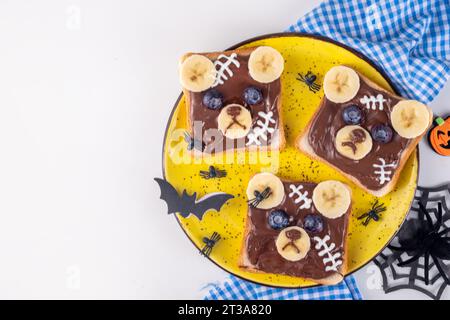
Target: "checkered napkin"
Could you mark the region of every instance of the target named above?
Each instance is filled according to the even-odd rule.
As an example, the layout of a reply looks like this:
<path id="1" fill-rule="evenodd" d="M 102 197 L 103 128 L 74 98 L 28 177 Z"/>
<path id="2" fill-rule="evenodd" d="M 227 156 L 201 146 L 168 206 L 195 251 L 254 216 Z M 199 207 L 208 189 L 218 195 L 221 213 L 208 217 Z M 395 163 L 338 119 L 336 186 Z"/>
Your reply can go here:
<path id="1" fill-rule="evenodd" d="M 323 3 L 318 7 L 303 17 L 295 24 L 289 27 L 287 31 L 296 32 L 302 32 L 326 36 L 360 51 L 372 60 L 387 73 L 400 91 L 401 95 L 427 103 L 431 102 L 449 78 L 450 70 L 450 0 L 332 0 Z"/>
<path id="2" fill-rule="evenodd" d="M 402 95 L 427 103 L 433 100 L 448 79 L 450 71 L 450 0 L 331 0 L 323 3 L 287 29 L 292 32 L 302 32 L 326 36 L 360 51 L 371 59 L 388 74 Z M 221 284 L 212 284 L 207 286 L 208 293 L 204 299 L 292 299 L 296 300 L 309 299 L 323 300 L 328 299 L 362 299 L 353 276 L 349 276 L 340 284 L 333 286 L 323 286 L 301 289 L 280 289 L 267 287 L 247 282 L 230 275 Z"/>

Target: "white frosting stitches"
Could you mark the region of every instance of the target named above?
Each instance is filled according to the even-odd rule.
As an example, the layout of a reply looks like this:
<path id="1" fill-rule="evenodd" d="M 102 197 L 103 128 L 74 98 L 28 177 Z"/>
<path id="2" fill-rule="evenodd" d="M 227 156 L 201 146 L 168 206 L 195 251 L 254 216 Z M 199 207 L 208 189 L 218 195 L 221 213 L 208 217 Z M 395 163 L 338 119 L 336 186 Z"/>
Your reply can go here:
<path id="1" fill-rule="evenodd" d="M 330 239 L 330 235 L 327 235 L 322 239 L 316 236 L 312 239 L 317 242 L 315 248 L 317 250 L 322 250 L 318 252 L 319 257 L 324 257 L 323 262 L 325 266 L 325 271 L 338 271 L 338 266 L 342 265 L 341 254 L 340 252 L 331 253 L 336 248 L 334 243 L 329 244 L 327 243 Z"/>
<path id="2" fill-rule="evenodd" d="M 294 199 L 294 204 L 299 204 L 300 202 L 304 202 L 300 205 L 299 209 L 310 209 L 311 207 L 312 199 L 308 198 L 308 191 L 304 191 L 302 194 L 301 190 L 303 189 L 303 185 L 299 185 L 297 188 L 294 184 L 292 184 L 289 186 L 292 192 L 288 194 L 290 198 L 296 196 L 296 199 Z"/>
<path id="3" fill-rule="evenodd" d="M 377 175 L 377 180 L 379 181 L 380 185 L 382 185 L 391 180 L 392 170 L 386 170 L 389 168 L 395 169 L 397 165 L 396 162 L 390 163 L 386 163 L 386 161 L 382 158 L 377 158 L 380 162 L 380 164 L 372 164 L 375 169 L 374 173 Z"/>
<path id="4" fill-rule="evenodd" d="M 382 94 L 378 94 L 375 98 L 375 96 L 370 96 L 364 95 L 364 97 L 360 99 L 360 102 L 365 105 L 367 109 L 377 110 L 377 109 L 381 111 L 384 110 L 384 102 L 386 102 Z"/>
<path id="5" fill-rule="evenodd" d="M 274 133 L 275 128 L 269 126 L 272 124 L 276 124 L 276 122 L 273 118 L 273 114 L 272 110 L 267 113 L 260 111 L 257 115 L 264 120 L 264 123 L 261 119 L 257 120 L 255 127 L 252 130 L 247 136 L 248 138 L 247 146 L 253 144 L 259 146 L 262 144 L 261 140 L 266 141 L 268 140 L 268 134 Z"/>

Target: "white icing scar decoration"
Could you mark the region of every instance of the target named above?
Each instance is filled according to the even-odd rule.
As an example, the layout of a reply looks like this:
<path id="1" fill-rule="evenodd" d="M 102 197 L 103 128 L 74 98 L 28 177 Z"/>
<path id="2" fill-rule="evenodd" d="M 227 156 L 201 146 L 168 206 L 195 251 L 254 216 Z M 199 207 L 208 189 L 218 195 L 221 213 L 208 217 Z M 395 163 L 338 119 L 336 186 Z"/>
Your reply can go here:
<path id="1" fill-rule="evenodd" d="M 236 59 L 237 55 L 236 53 L 232 53 L 229 57 L 223 54 L 219 55 L 217 59 L 214 63 L 214 67 L 215 66 L 217 71 L 217 75 L 212 87 L 214 87 L 220 84 L 221 85 L 223 84 L 225 80 L 227 80 L 233 76 L 233 72 L 230 67 L 232 63 L 233 64 L 238 68 L 240 67 L 240 62 Z M 222 59 L 223 61 L 220 60 Z"/>
<path id="2" fill-rule="evenodd" d="M 390 163 L 386 163 L 386 161 L 382 158 L 377 158 L 380 162 L 380 164 L 373 164 L 373 167 L 379 170 L 375 170 L 374 173 L 379 176 L 378 177 L 377 179 L 380 183 L 382 185 L 387 182 L 391 180 L 391 176 L 392 172 L 391 170 L 387 170 L 385 169 L 390 168 L 394 169 L 397 165 L 396 162 Z"/>
<path id="3" fill-rule="evenodd" d="M 384 104 L 382 103 L 386 102 L 382 94 L 378 94 L 375 98 L 375 96 L 370 96 L 364 95 L 364 97 L 360 99 L 361 104 L 365 104 L 366 108 L 369 109 L 375 110 L 378 108 L 381 112 L 384 108 Z"/>
<path id="4" fill-rule="evenodd" d="M 325 271 L 338 271 L 337 267 L 342 264 L 341 256 L 341 252 L 331 253 L 335 248 L 334 242 L 329 245 L 327 243 L 330 239 L 330 235 L 327 235 L 322 239 L 316 236 L 316 237 L 312 238 L 317 242 L 315 248 L 317 250 L 323 249 L 317 254 L 321 257 L 326 256 L 322 259 L 325 266 Z"/>
<path id="5" fill-rule="evenodd" d="M 270 124 L 274 124 L 277 122 L 273 118 L 273 114 L 272 110 L 267 113 L 260 111 L 257 115 L 265 120 L 262 122 L 260 118 L 256 123 L 256 126 L 252 130 L 247 136 L 248 138 L 247 146 L 253 144 L 253 143 L 259 146 L 262 144 L 261 139 L 267 142 L 268 138 L 267 134 L 275 132 L 275 128 L 270 127 Z"/>
<path id="6" fill-rule="evenodd" d="M 310 209 L 312 201 L 312 199 L 308 198 L 308 191 L 303 192 L 299 191 L 303 189 L 303 185 L 299 185 L 297 188 L 294 184 L 292 184 L 289 186 L 292 191 L 289 195 L 290 198 L 297 196 L 297 197 L 294 201 L 295 204 L 298 204 L 303 201 L 303 205 L 302 203 L 299 208 L 302 209 L 307 208 L 305 209 Z"/>

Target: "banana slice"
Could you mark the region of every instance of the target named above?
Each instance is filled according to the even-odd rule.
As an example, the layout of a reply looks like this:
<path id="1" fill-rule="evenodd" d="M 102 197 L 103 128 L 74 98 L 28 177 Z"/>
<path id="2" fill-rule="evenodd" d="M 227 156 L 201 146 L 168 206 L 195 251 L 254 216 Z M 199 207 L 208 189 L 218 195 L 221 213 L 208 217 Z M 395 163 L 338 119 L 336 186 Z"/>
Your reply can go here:
<path id="1" fill-rule="evenodd" d="M 312 197 L 315 208 L 323 215 L 328 218 L 333 219 L 337 218 L 345 214 L 349 207 L 351 203 L 351 194 L 349 188 L 344 184 L 338 181 L 332 180 L 320 182 L 314 189 Z"/>
<path id="2" fill-rule="evenodd" d="M 217 72 L 214 65 L 212 61 L 206 57 L 202 55 L 194 54 L 185 59 L 182 63 L 180 67 L 180 81 L 182 86 L 186 89 L 193 92 L 200 92 L 205 90 L 211 87 L 215 80 Z"/>
<path id="3" fill-rule="evenodd" d="M 335 66 L 328 71 L 325 75 L 323 83 L 323 87 L 326 98 L 329 100 L 336 103 L 343 103 L 348 101 L 354 98 L 359 90 L 360 86 L 360 80 L 358 74 L 352 69 L 348 67 L 344 66 Z"/>
<path id="4" fill-rule="evenodd" d="M 255 80 L 262 83 L 268 83 L 272 82 L 280 77 L 283 71 L 284 67 L 284 59 L 282 55 L 275 49 L 271 47 L 265 46 L 260 46 L 251 53 L 249 58 L 248 65 L 250 76 Z"/>
<path id="5" fill-rule="evenodd" d="M 337 132 L 335 140 L 335 146 L 337 151 L 343 156 L 353 160 L 359 160 L 363 158 L 371 151 L 373 143 L 372 138 L 368 131 L 361 127 L 356 125 L 350 125 L 342 128 Z"/>
<path id="6" fill-rule="evenodd" d="M 310 238 L 305 230 L 296 226 L 283 229 L 279 234 L 276 240 L 276 247 L 279 254 L 285 259 L 291 261 L 298 261 L 304 258 L 307 254 L 310 249 Z"/>
<path id="7" fill-rule="evenodd" d="M 391 115 L 391 122 L 394 129 L 398 134 L 404 138 L 410 139 L 415 138 L 419 136 L 425 132 L 429 126 L 431 121 L 431 113 L 426 105 L 414 100 L 402 100 L 395 105 L 392 110 Z"/>
<path id="8" fill-rule="evenodd" d="M 250 130 L 252 125 L 252 119 L 250 111 L 244 107 L 238 104 L 230 104 L 223 108 L 220 113 L 217 119 L 218 123 L 218 128 L 223 134 L 225 136 L 231 139 L 237 139 L 242 138 L 246 136 Z"/>
<path id="9" fill-rule="evenodd" d="M 284 187 L 282 181 L 278 177 L 271 173 L 265 172 L 254 175 L 250 180 L 248 184 L 246 192 L 248 200 L 249 205 L 261 209 L 269 209 L 278 206 L 283 200 L 285 196 Z"/>

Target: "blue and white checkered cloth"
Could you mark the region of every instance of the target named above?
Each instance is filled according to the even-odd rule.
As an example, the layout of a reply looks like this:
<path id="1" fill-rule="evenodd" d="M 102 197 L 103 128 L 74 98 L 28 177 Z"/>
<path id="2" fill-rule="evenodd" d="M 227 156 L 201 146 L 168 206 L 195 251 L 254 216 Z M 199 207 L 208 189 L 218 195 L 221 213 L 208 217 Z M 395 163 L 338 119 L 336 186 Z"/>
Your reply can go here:
<path id="1" fill-rule="evenodd" d="M 329 286 L 319 286 L 301 289 L 282 289 L 263 286 L 242 280 L 234 276 L 230 275 L 226 280 L 219 284 L 212 284 L 208 285 L 209 290 L 208 294 L 203 298 L 206 300 L 339 300 L 361 300 L 362 298 L 353 276 L 346 277 L 344 281 L 337 285 Z"/>
<path id="2" fill-rule="evenodd" d="M 325 2 L 303 17 L 295 24 L 289 27 L 288 31 L 315 34 L 328 37 L 360 51 L 371 59 L 387 73 L 404 96 L 426 103 L 430 103 L 447 81 L 450 71 L 450 0 L 333 0 Z M 324 286 L 301 289 L 279 289 L 254 284 L 229 275 L 222 283 L 209 285 L 209 291 L 204 299 L 292 299 L 296 300 L 315 299 L 319 300 L 330 299 L 362 299 L 353 276 L 348 276 L 343 283 L 332 286 Z"/>
<path id="3" fill-rule="evenodd" d="M 332 0 L 323 3 L 318 7 L 303 17 L 295 24 L 289 27 L 287 31 L 296 32 L 302 32 L 326 36 L 360 51 L 371 59 L 388 74 L 400 91 L 401 95 L 427 103 L 431 102 L 449 78 L 450 68 L 450 0 Z"/>

